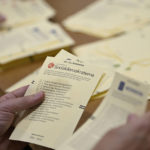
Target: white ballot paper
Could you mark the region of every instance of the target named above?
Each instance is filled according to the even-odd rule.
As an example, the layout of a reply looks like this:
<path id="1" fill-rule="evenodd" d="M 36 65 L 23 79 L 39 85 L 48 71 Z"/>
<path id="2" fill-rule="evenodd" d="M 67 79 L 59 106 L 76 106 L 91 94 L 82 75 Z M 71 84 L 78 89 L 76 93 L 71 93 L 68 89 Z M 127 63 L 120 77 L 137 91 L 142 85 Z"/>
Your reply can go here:
<path id="1" fill-rule="evenodd" d="M 127 118 L 130 113 L 134 113 L 139 115 L 143 114 L 146 108 L 147 102 L 148 89 L 148 85 L 145 84 L 141 82 L 136 81 L 131 78 L 122 75 L 118 73 L 117 73 L 115 77 L 112 85 L 110 90 L 108 94 L 103 101 L 91 118 L 80 128 L 77 131 L 74 135 L 61 146 L 56 150 L 92 150 L 96 144 L 102 137 L 103 135 L 111 129 L 119 126 L 125 123 Z"/>
<path id="2" fill-rule="evenodd" d="M 150 1 L 148 0 L 101 0 L 97 0 L 82 10 L 71 16 L 66 19 L 63 23 L 65 27 L 73 31 L 78 32 L 84 33 L 100 37 L 105 38 L 118 34 L 123 32 L 132 30 L 140 27 L 145 25 L 146 24 L 150 21 Z"/>
<path id="3" fill-rule="evenodd" d="M 73 132 L 94 90 L 99 80 L 103 73 L 98 72 L 96 67 L 92 65 L 87 66 L 83 64 L 77 63 L 67 57 L 67 59 L 62 58 L 62 59 L 47 57 L 39 73 L 37 80 L 35 80 L 35 87 L 33 81 L 31 86 L 27 91 L 26 95 L 33 93 L 31 92 L 36 92 L 41 90 L 45 92 L 45 100 L 40 106 L 35 109 L 21 121 L 19 122 L 11 136 L 10 139 L 13 140 L 23 141 L 55 149 L 73 134 Z"/>
<path id="4" fill-rule="evenodd" d="M 109 88 L 112 82 L 112 78 L 115 71 L 119 71 L 120 72 L 143 82 L 149 83 L 150 84 L 150 50 L 149 52 L 150 46 L 150 25 L 149 25 L 142 28 L 141 29 L 112 39 L 110 39 L 103 41 L 99 41 L 79 46 L 74 48 L 73 53 L 81 58 L 81 59 L 86 61 L 92 64 L 98 65 L 98 66 L 107 68 L 108 69 L 107 80 L 108 82 L 103 83 L 101 87 L 99 87 L 99 92 L 104 91 Z"/>
<path id="5" fill-rule="evenodd" d="M 55 10 L 47 3 L 43 0 L 17 0 L 13 1 L 7 0 L 0 0 L 0 13 L 4 15 L 5 16 L 7 20 L 6 21 L 3 25 L 5 27 L 14 27 L 26 24 L 37 21 L 44 20 L 50 18 L 52 18 L 55 14 Z"/>
<path id="6" fill-rule="evenodd" d="M 33 24 L 28 25 L 21 27 L 19 27 L 7 32 L 2 32 L 0 35 L 0 64 L 5 64 L 14 60 L 41 54 L 47 52 L 51 52 L 55 50 L 70 46 L 74 44 L 74 42 L 62 28 L 57 24 L 52 23 L 47 21 L 43 21 L 41 22 L 37 22 Z"/>

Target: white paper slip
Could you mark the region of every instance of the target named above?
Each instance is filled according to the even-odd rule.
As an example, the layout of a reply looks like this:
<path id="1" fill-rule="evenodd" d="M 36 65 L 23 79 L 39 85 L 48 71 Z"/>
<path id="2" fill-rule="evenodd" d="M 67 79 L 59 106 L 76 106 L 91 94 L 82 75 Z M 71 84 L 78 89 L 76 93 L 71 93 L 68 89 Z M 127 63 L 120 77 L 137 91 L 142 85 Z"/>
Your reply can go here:
<path id="1" fill-rule="evenodd" d="M 60 49 L 64 47 L 68 47 L 74 44 L 74 42 L 61 27 L 57 24 L 52 23 L 47 21 L 43 21 L 41 22 L 37 22 L 31 25 L 27 25 L 22 27 L 19 27 L 7 32 L 3 32 L 0 36 L 0 62 L 1 64 L 5 64 L 14 60 L 26 57 L 33 56 L 37 54 L 41 54 L 47 52 L 51 52 L 55 50 Z"/>
<path id="2" fill-rule="evenodd" d="M 148 25 L 141 29 L 115 38 L 103 41 L 99 41 L 77 47 L 74 48 L 73 53 L 80 57 L 81 59 L 89 62 L 92 64 L 98 65 L 102 67 L 108 68 L 108 72 L 109 70 L 111 74 L 110 78 L 114 73 L 116 71 L 122 72 L 122 73 L 134 78 L 143 82 L 149 83 L 150 85 L 150 77 L 149 79 L 150 71 L 150 50 L 149 52 L 150 46 L 150 25 Z M 109 81 L 107 86 L 106 84 L 105 87 L 110 87 Z M 103 88 L 101 87 L 100 91 L 103 91 Z"/>
<path id="3" fill-rule="evenodd" d="M 69 17 L 63 22 L 64 26 L 69 29 L 73 31 L 80 32 L 100 37 L 104 38 L 112 36 L 123 32 L 132 30 L 140 27 L 145 25 L 146 24 L 150 21 L 150 8 L 149 10 L 150 1 L 146 0 L 141 1 L 139 0 L 102 0 L 98 1 L 98 0 L 88 6 L 84 9 Z"/>
<path id="4" fill-rule="evenodd" d="M 27 76 L 16 83 L 7 89 L 6 88 L 6 92 L 10 92 L 16 89 L 26 85 L 29 85 L 33 79 L 34 80 L 38 75 L 39 69 L 36 70 Z"/>
<path id="5" fill-rule="evenodd" d="M 39 73 L 38 79 L 35 81 L 37 86 L 33 87 L 32 85 L 32 91 L 38 92 L 37 91 L 41 90 L 45 92 L 45 101 L 37 108 L 31 113 L 22 120 L 16 127 L 10 138 L 11 140 L 24 141 L 51 148 L 55 149 L 67 139 L 72 136 L 74 130 L 93 92 L 102 74 L 103 73 L 97 72 L 97 68 L 93 66 L 91 67 L 83 65 L 81 66 L 71 63 L 64 59 L 51 58 L 47 57 Z M 26 93 L 30 92 L 30 87 Z"/>
<path id="6" fill-rule="evenodd" d="M 43 0 L 23 0 L 17 0 L 13 1 L 7 0 L 1 0 L 0 3 L 0 13 L 4 15 L 6 18 L 7 19 L 4 25 L 6 27 L 14 27 L 26 24 L 40 20 L 44 20 L 50 18 L 52 18 L 55 14 L 55 10 L 47 3 Z"/>
<path id="7" fill-rule="evenodd" d="M 93 116 L 68 140 L 61 146 L 56 150 L 92 150 L 97 143 L 102 137 L 103 135 L 111 129 L 119 126 L 125 123 L 127 118 L 130 113 L 135 113 L 139 115 L 143 114 L 146 108 L 147 103 L 148 87 L 146 84 L 139 82 L 127 77 L 117 73 L 115 77 L 112 85 L 110 90 L 108 94 L 105 98 L 102 103 L 97 109 Z"/>

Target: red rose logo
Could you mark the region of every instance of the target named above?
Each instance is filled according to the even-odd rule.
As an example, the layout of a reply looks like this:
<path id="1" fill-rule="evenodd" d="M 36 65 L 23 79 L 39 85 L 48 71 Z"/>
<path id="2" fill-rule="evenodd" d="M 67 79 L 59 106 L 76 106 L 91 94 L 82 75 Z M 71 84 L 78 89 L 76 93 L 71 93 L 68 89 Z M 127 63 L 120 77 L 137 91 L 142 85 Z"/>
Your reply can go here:
<path id="1" fill-rule="evenodd" d="M 48 68 L 53 68 L 54 67 L 54 63 L 53 62 L 48 64 Z"/>

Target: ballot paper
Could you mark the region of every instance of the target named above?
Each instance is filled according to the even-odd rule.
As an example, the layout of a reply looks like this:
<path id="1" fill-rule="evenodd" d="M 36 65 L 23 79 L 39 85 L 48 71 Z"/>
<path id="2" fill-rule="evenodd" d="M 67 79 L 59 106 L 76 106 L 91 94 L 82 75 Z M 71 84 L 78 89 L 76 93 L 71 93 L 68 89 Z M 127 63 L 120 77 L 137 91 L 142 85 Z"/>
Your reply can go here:
<path id="1" fill-rule="evenodd" d="M 7 28 L 8 27 L 14 27 L 27 24 L 33 22 L 48 19 L 48 18 L 52 18 L 55 14 L 55 10 L 47 3 L 43 0 L 17 0 L 13 1 L 7 0 L 0 0 L 0 14 L 3 14 L 6 18 L 7 19 L 4 25 L 3 23 L 3 26 Z"/>
<path id="2" fill-rule="evenodd" d="M 29 57 L 37 55 L 40 55 L 47 52 L 54 52 L 54 50 L 60 49 L 66 47 L 68 47 L 74 44 L 74 42 L 65 32 L 58 24 L 55 24 L 47 21 L 43 21 L 41 22 L 37 22 L 33 24 L 24 26 L 23 27 L 19 27 L 12 30 L 11 31 L 3 32 L 0 35 L 0 65 L 3 65 L 15 60 L 24 58 L 25 57 Z"/>
<path id="3" fill-rule="evenodd" d="M 28 88 L 26 95 L 31 94 L 41 90 L 45 92 L 45 101 L 39 106 L 35 109 L 31 110 L 32 112 L 28 115 L 21 121 L 18 124 L 15 129 L 10 138 L 12 140 L 23 141 L 43 146 L 48 147 L 55 149 L 73 134 L 73 132 L 92 94 L 99 80 L 103 73 L 98 72 L 96 67 L 92 65 L 88 66 L 80 63 L 76 63 L 72 60 L 67 57 L 67 59 L 62 58 L 62 59 L 53 58 L 51 57 L 47 57 L 42 67 L 36 80 L 32 82 L 32 86 Z"/>
<path id="4" fill-rule="evenodd" d="M 98 0 L 88 6 L 84 9 L 69 17 L 63 22 L 64 26 L 70 30 L 77 32 L 80 32 L 99 37 L 106 38 L 123 32 L 132 30 L 140 27 L 143 26 L 149 22 L 150 22 L 150 1 L 148 0 L 102 0 Z"/>
<path id="5" fill-rule="evenodd" d="M 104 87 L 99 87 L 99 92 L 106 91 L 104 90 L 109 89 L 110 85 L 111 85 L 115 70 L 123 73 L 136 79 L 147 83 L 150 84 L 150 51 L 149 52 L 150 46 L 150 25 L 149 25 L 145 27 L 133 32 L 111 39 L 103 41 L 99 41 L 77 47 L 73 50 L 73 53 L 80 57 L 82 59 L 91 63 L 91 64 L 95 64 L 104 67 L 108 69 L 108 75 L 107 73 L 108 79 L 107 77 L 108 82 L 104 84 L 103 82 Z"/>
<path id="6" fill-rule="evenodd" d="M 124 124 L 126 122 L 127 118 L 130 113 L 134 113 L 139 115 L 143 114 L 146 108 L 147 102 L 148 87 L 147 85 L 143 83 L 127 77 L 118 73 L 117 73 L 115 77 L 112 85 L 108 95 L 105 98 L 102 103 L 97 109 L 96 111 L 82 127 L 77 130 L 74 135 L 57 149 L 55 150 L 92 150 L 97 143 L 102 137 L 106 133 L 113 128 L 117 127 Z"/>

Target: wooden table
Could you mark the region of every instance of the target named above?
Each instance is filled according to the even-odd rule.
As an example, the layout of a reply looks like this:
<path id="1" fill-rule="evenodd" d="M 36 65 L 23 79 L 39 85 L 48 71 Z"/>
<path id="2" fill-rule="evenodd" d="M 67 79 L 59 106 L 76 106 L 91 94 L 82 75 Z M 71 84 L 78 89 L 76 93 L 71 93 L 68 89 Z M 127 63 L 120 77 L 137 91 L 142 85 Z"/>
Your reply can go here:
<path id="1" fill-rule="evenodd" d="M 83 8 L 87 5 L 91 3 L 96 0 L 47 0 L 47 2 L 51 4 L 56 10 L 57 12 L 56 17 L 52 20 L 55 22 L 62 24 L 62 21 L 68 16 L 74 13 Z M 36 62 L 13 68 L 3 72 L 0 72 L 0 89 L 5 90 L 10 86 L 18 81 L 24 77 L 29 74 L 36 69 L 42 64 L 43 60 Z M 81 118 L 79 122 L 78 127 L 84 123 L 95 110 L 100 103 L 102 99 L 98 99 L 90 102 L 89 103 Z M 86 43 L 92 42 L 100 39 L 98 38 L 97 38 L 83 34 L 75 33 L 67 31 L 70 36 L 74 39 L 76 43 L 75 46 Z M 148 103 L 148 110 L 150 110 L 150 103 Z M 35 149 L 38 150 L 38 148 Z"/>

